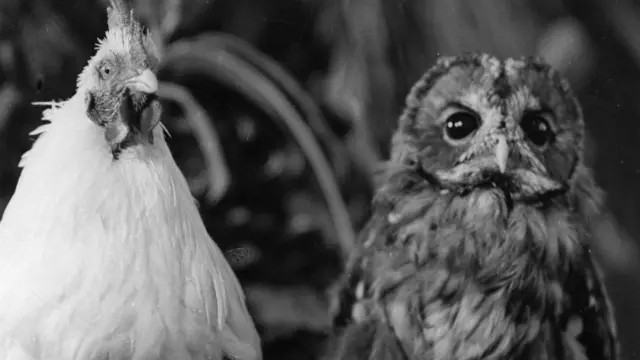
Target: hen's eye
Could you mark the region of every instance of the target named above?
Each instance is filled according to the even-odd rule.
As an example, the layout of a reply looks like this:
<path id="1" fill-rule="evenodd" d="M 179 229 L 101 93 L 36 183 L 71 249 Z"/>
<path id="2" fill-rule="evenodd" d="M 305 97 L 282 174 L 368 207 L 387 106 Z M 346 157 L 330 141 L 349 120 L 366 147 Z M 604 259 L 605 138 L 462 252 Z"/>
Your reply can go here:
<path id="1" fill-rule="evenodd" d="M 550 142 L 553 136 L 553 131 L 548 120 L 547 120 L 543 114 L 537 113 L 526 113 L 521 120 L 520 125 L 525 134 L 532 143 L 541 147 Z"/>
<path id="2" fill-rule="evenodd" d="M 480 124 L 478 118 L 473 114 L 468 112 L 460 111 L 449 116 L 446 121 L 445 126 L 445 132 L 446 136 L 452 140 L 461 140 L 467 137 L 473 133 L 477 130 Z"/>
<path id="3" fill-rule="evenodd" d="M 99 68 L 100 75 L 102 79 L 106 79 L 110 78 L 113 74 L 114 71 L 112 66 L 110 63 L 106 62 L 102 64 L 101 64 Z"/>

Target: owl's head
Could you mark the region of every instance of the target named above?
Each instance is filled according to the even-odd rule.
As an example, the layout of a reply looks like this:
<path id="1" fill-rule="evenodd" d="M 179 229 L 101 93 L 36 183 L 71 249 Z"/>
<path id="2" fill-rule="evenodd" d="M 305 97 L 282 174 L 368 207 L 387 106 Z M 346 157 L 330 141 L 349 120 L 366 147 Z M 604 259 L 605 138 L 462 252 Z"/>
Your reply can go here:
<path id="1" fill-rule="evenodd" d="M 581 109 L 566 80 L 548 65 L 537 59 L 531 58 L 500 60 L 487 54 L 471 54 L 441 58 L 411 90 L 395 136 L 392 151 L 392 162 L 415 165 L 431 179 L 446 188 L 462 191 L 484 186 L 501 188 L 514 200 L 540 197 L 560 193 L 566 190 L 582 156 L 583 122 Z"/>

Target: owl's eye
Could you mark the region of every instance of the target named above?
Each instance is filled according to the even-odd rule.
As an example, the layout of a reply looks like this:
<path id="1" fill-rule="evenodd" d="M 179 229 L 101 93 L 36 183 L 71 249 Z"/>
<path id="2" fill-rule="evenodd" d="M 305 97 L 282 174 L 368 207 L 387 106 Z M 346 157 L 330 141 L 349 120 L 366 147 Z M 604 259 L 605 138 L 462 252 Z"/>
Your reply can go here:
<path id="1" fill-rule="evenodd" d="M 525 113 L 521 120 L 520 125 L 525 134 L 530 141 L 537 146 L 542 147 L 549 143 L 552 139 L 554 134 L 549 121 L 544 114 L 533 112 L 529 113 Z"/>
<path id="2" fill-rule="evenodd" d="M 480 122 L 477 117 L 477 116 L 469 112 L 463 111 L 459 111 L 450 115 L 447 119 L 445 125 L 445 135 L 450 139 L 456 141 L 464 139 L 473 133 L 479 128 Z"/>

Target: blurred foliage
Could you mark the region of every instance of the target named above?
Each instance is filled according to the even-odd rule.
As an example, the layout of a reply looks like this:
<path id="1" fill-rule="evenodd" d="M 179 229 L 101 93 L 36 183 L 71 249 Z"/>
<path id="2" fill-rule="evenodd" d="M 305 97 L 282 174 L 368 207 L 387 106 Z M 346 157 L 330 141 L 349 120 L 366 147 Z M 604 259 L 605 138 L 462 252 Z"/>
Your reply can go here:
<path id="1" fill-rule="evenodd" d="M 227 254 L 246 290 L 249 303 L 264 339 L 266 359 L 318 359 L 329 324 L 326 289 L 338 275 L 351 238 L 366 219 L 376 164 L 387 155 L 390 137 L 408 89 L 440 54 L 455 54 L 462 50 L 482 50 L 504 57 L 537 54 L 548 60 L 567 76 L 583 101 L 589 133 L 585 151 L 601 185 L 608 191 L 611 214 L 600 226 L 594 248 L 603 264 L 618 315 L 623 346 L 629 358 L 640 357 L 635 335 L 640 331 L 640 272 L 636 239 L 640 238 L 640 195 L 639 135 L 640 103 L 635 99 L 640 83 L 640 9 L 633 1 L 579 0 L 400 0 L 210 0 L 134 0 L 137 13 L 153 31 L 165 57 L 159 74 L 165 106 L 165 122 L 171 132 L 170 145 L 200 204 L 200 211 L 213 238 Z M 17 162 L 33 141 L 28 135 L 42 115 L 30 102 L 68 98 L 75 90 L 75 80 L 106 28 L 105 0 L 3 0 L 0 4 L 0 212 L 12 194 L 19 172 Z"/>

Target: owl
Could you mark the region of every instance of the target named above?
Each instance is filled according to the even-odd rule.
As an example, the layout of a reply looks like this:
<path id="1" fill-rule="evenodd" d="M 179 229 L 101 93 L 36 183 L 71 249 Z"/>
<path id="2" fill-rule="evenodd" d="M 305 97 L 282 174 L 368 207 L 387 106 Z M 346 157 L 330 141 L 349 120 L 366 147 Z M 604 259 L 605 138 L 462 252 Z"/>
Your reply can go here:
<path id="1" fill-rule="evenodd" d="M 468 53 L 455 57 L 442 57 L 411 89 L 393 139 L 390 159 L 381 175 L 372 206 L 372 214 L 347 265 L 345 275 L 336 287 L 334 324 L 337 332 L 326 359 L 422 359 L 437 360 L 522 359 L 575 360 L 618 359 L 618 348 L 612 311 L 601 277 L 588 245 L 592 238 L 591 223 L 604 212 L 603 193 L 582 160 L 584 124 L 581 108 L 566 79 L 538 58 L 500 59 L 488 54 Z"/>

